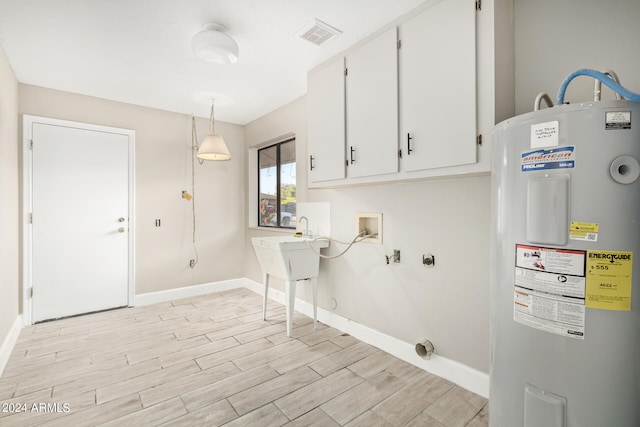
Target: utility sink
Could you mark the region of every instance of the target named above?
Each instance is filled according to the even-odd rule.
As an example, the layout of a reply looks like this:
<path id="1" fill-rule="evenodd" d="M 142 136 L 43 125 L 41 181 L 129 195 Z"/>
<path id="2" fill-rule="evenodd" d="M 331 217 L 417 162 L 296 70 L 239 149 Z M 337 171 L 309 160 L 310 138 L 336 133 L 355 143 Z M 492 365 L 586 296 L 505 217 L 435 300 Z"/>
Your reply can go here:
<path id="1" fill-rule="evenodd" d="M 271 237 L 258 237 L 252 238 L 252 243 L 258 259 L 261 268 L 264 273 L 269 274 L 284 280 L 300 280 L 318 276 L 320 257 L 310 248 L 313 247 L 316 251 L 329 246 L 329 241 L 325 239 L 314 240 L 309 238 L 288 236 L 273 236 Z"/>
<path id="2" fill-rule="evenodd" d="M 258 261 L 263 272 L 264 291 L 263 308 L 263 317 L 266 321 L 266 310 L 269 281 L 270 276 L 274 276 L 285 281 L 285 290 L 286 298 L 285 302 L 287 318 L 287 337 L 291 334 L 292 323 L 295 300 L 295 285 L 298 280 L 311 280 L 313 293 L 314 325 L 317 320 L 317 279 L 319 271 L 319 256 L 316 252 L 329 246 L 329 239 L 313 239 L 305 237 L 283 236 L 272 236 L 270 237 L 256 237 L 251 239 Z"/>

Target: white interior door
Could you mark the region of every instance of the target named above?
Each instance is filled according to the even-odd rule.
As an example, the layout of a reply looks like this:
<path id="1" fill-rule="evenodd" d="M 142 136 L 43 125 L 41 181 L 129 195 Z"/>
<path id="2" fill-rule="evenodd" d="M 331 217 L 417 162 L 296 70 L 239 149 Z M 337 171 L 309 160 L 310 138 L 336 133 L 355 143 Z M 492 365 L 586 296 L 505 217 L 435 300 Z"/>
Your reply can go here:
<path id="1" fill-rule="evenodd" d="M 32 322 L 129 305 L 129 135 L 76 127 L 33 122 L 32 127 L 32 159 L 31 194 L 32 211 L 31 248 Z"/>

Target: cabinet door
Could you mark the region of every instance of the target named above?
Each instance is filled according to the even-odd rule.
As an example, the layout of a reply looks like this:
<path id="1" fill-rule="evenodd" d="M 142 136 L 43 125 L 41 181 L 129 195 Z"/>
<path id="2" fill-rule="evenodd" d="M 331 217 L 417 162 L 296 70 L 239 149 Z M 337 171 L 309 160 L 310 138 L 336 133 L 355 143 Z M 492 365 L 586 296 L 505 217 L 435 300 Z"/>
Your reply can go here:
<path id="1" fill-rule="evenodd" d="M 347 74 L 346 81 L 347 103 L 347 158 L 349 162 L 348 173 L 349 177 L 359 177 L 398 172 L 398 64 L 397 29 L 394 27 L 356 49 L 347 55 Z"/>
<path id="2" fill-rule="evenodd" d="M 345 84 L 344 77 L 345 71 L 344 58 L 340 58 L 313 72 L 308 75 L 307 109 L 308 113 L 308 129 L 307 133 L 309 152 L 309 182 L 319 182 L 345 178 Z"/>
<path id="3" fill-rule="evenodd" d="M 404 171 L 409 171 L 476 163 L 476 105 L 475 2 L 471 0 L 443 0 L 405 23 L 400 28 L 401 35 L 400 66 L 401 104 L 400 113 L 402 122 L 400 144 L 403 153 L 402 166 Z"/>

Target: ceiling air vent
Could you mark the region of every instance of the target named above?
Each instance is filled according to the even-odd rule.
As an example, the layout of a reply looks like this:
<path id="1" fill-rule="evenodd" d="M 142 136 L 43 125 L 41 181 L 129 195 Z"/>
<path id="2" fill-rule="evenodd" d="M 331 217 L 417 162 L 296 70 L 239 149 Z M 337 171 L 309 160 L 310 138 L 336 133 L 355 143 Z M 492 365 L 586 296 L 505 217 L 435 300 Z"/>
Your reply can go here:
<path id="1" fill-rule="evenodd" d="M 311 43 L 319 47 L 343 32 L 325 23 L 318 19 L 315 19 L 306 26 L 298 33 L 298 37 Z"/>

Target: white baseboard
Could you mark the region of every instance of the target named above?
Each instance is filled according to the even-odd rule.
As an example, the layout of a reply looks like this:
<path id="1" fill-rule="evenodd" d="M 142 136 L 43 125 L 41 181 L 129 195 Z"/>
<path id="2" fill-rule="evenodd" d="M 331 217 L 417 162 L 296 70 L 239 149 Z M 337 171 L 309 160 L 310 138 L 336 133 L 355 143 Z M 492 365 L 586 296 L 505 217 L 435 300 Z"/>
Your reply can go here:
<path id="1" fill-rule="evenodd" d="M 18 315 L 7 335 L 4 339 L 0 348 L 0 376 L 1 376 L 12 352 L 16 343 L 23 325 L 20 315 L 19 317 Z"/>
<path id="2" fill-rule="evenodd" d="M 135 296 L 135 306 L 142 306 L 196 296 L 238 288 L 245 287 L 245 279 L 232 279 L 223 281 L 183 287 L 162 291 L 140 294 Z"/>
<path id="3" fill-rule="evenodd" d="M 415 344 L 407 343 L 326 310 L 318 307 L 318 320 L 327 325 L 349 334 L 362 341 L 378 348 L 396 357 L 435 375 L 439 376 L 481 396 L 489 398 L 489 375 L 485 373 L 434 353 L 428 361 L 420 357 L 415 351 Z M 313 318 L 313 304 L 296 298 L 295 310 Z M 264 288 L 262 284 L 245 277 L 245 287 L 261 295 Z M 268 297 L 284 305 L 285 297 L 284 292 L 271 288 L 270 287 Z"/>
<path id="4" fill-rule="evenodd" d="M 248 289 L 260 295 L 264 295 L 264 284 L 252 280 L 245 277 L 243 280 L 243 286 Z M 282 304 L 284 304 L 285 299 L 284 292 L 279 291 L 272 288 L 269 290 L 270 298 Z M 272 291 L 277 294 L 271 297 Z M 297 300 L 296 305 L 297 307 Z"/>
<path id="5" fill-rule="evenodd" d="M 441 377 L 486 398 L 489 398 L 489 375 L 448 358 L 433 354 L 429 360 L 423 359 L 415 353 L 415 344 L 410 344 L 318 307 L 318 320 L 327 325 L 349 334 L 362 341 L 380 349 L 428 372 Z M 146 305 L 199 295 L 244 287 L 258 294 L 263 296 L 264 285 L 248 278 L 242 278 L 187 287 L 163 291 L 136 295 L 136 305 Z M 313 317 L 313 304 L 296 298 L 295 309 L 309 317 Z M 269 288 L 269 298 L 282 304 L 286 301 L 284 292 Z"/>

